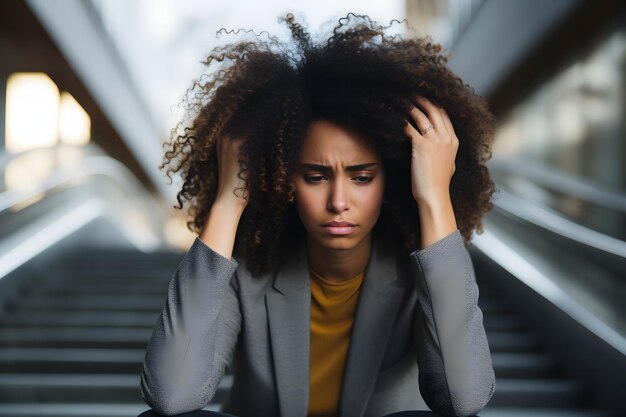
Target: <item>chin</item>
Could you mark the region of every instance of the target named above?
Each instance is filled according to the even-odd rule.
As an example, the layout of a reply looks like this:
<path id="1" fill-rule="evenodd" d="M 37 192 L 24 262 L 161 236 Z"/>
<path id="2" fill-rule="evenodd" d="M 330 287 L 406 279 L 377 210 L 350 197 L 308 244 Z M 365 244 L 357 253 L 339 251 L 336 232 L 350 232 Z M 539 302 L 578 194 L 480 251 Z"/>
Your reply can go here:
<path id="1" fill-rule="evenodd" d="M 329 249 L 340 250 L 344 250 L 351 249 L 359 245 L 363 241 L 363 237 L 359 234 L 359 235 L 336 236 L 322 235 L 316 239 L 316 243 L 325 248 Z"/>

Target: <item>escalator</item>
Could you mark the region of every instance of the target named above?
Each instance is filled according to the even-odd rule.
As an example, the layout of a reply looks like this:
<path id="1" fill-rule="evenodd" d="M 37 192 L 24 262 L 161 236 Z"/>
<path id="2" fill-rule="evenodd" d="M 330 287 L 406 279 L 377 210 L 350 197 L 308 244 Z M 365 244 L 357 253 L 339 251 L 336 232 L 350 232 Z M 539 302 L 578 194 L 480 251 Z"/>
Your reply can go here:
<path id="1" fill-rule="evenodd" d="M 148 254 L 119 250 L 78 251 L 72 258 L 59 260 L 37 266 L 29 287 L 23 289 L 8 310 L 0 325 L 0 416 L 135 416 L 149 408 L 140 397 L 139 380 L 141 364 L 151 332 L 165 301 L 168 283 L 183 255 L 167 252 Z M 229 374 L 223 380 L 214 401 L 207 409 L 215 409 L 224 398 L 233 378 Z"/>
<path id="2" fill-rule="evenodd" d="M 141 365 L 152 330 L 165 303 L 168 285 L 183 255 L 162 249 L 141 251 L 150 241 L 131 241 L 129 247 L 91 246 L 86 242 L 128 239 L 142 234 L 126 230 L 128 223 L 111 223 L 131 213 L 132 207 L 111 187 L 92 181 L 66 182 L 60 180 L 46 188 L 46 196 L 16 210 L 19 201 L 4 192 L 0 195 L 0 215 L 3 237 L 0 241 L 0 394 L 0 416 L 135 416 L 148 409 L 139 392 Z M 485 218 L 485 233 L 475 236 L 470 250 L 480 290 L 479 305 L 482 309 L 496 376 L 496 389 L 490 404 L 478 415 L 490 417 L 619 417 L 626 366 L 626 343 L 622 332 L 624 324 L 619 281 L 623 256 L 618 251 L 603 251 L 600 243 L 592 249 L 527 217 L 516 216 L 510 206 L 529 214 L 534 209 L 502 192 L 495 210 Z M 228 370 L 207 410 L 218 410 L 232 384 L 232 376 Z M 94 162 L 85 177 L 111 178 L 110 169 L 93 170 Z M 110 206 L 85 203 L 102 196 Z M 162 225 L 164 219 L 155 219 L 153 224 Z M 128 186 L 131 181 L 116 181 Z M 77 173 L 67 174 L 75 180 Z"/>
<path id="3" fill-rule="evenodd" d="M 148 408 L 139 396 L 139 379 L 141 364 L 152 329 L 164 304 L 169 280 L 183 255 L 164 252 L 144 254 L 135 251 L 101 250 L 76 252 L 71 258 L 54 260 L 33 268 L 31 282 L 10 305 L 0 327 L 0 416 L 136 416 Z M 584 382 L 563 376 L 558 353 L 547 349 L 541 338 L 525 320 L 523 312 L 516 311 L 497 289 L 484 267 L 485 257 L 472 250 L 481 292 L 480 300 L 497 380 L 497 388 L 489 405 L 480 416 L 536 416 L 607 417 L 612 415 L 594 408 L 587 395 L 589 388 Z M 232 376 L 228 372 L 221 383 L 217 395 L 205 409 L 218 410 L 232 382 Z"/>
<path id="4" fill-rule="evenodd" d="M 93 402 L 93 395 L 87 393 L 89 386 L 114 407 L 102 415 L 127 415 L 125 410 L 115 410 L 114 402 L 130 400 L 132 396 L 124 393 L 138 387 L 133 351 L 143 349 L 150 331 L 143 329 L 154 310 L 164 299 L 150 294 L 160 293 L 153 278 L 145 288 L 137 275 L 125 282 L 126 291 L 115 287 L 115 278 L 108 272 L 97 278 L 98 271 L 88 268 L 89 274 L 66 272 L 76 257 L 93 248 L 129 250 L 133 259 L 161 247 L 166 213 L 162 206 L 123 164 L 111 158 L 97 145 L 92 143 L 78 147 L 61 144 L 53 147 L 33 149 L 17 154 L 0 154 L 0 257 L 0 415 L 93 415 L 91 408 L 76 404 Z M 96 287 L 103 281 L 109 282 L 104 288 Z M 33 175 L 34 163 L 41 168 Z M 135 290 L 146 297 L 134 297 Z M 123 310 L 124 306 L 130 306 L 128 315 Z M 86 282 L 95 287 L 84 288 Z"/>
<path id="5" fill-rule="evenodd" d="M 480 290 L 479 305 L 484 315 L 484 324 L 491 352 L 492 362 L 496 376 L 496 389 L 490 402 L 480 416 L 521 417 L 525 416 L 542 417 L 607 417 L 613 415 L 608 412 L 595 409 L 594 404 L 589 398 L 589 386 L 583 381 L 567 377 L 563 371 L 558 352 L 550 350 L 541 336 L 524 317 L 524 312 L 515 308 L 497 288 L 493 281 L 499 278 L 486 273 L 484 265 L 490 261 L 483 255 L 471 250 Z"/>

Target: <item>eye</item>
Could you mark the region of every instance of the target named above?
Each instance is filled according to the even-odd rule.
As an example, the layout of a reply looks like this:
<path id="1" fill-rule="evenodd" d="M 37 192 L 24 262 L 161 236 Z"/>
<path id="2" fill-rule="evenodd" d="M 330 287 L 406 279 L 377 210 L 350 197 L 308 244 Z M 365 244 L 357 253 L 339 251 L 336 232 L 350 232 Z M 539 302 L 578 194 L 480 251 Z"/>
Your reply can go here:
<path id="1" fill-rule="evenodd" d="M 326 177 L 323 176 L 307 176 L 309 177 L 305 177 L 305 181 L 311 183 L 316 183 L 321 181 L 317 181 L 317 179 L 324 178 Z"/>
<path id="2" fill-rule="evenodd" d="M 305 181 L 309 183 L 317 183 L 321 182 L 321 179 L 326 178 L 326 176 L 322 176 L 319 175 L 315 176 L 305 176 Z M 360 176 L 356 176 L 358 177 L 354 177 L 357 181 L 355 182 L 360 183 L 368 183 L 372 181 L 374 177 Z"/>

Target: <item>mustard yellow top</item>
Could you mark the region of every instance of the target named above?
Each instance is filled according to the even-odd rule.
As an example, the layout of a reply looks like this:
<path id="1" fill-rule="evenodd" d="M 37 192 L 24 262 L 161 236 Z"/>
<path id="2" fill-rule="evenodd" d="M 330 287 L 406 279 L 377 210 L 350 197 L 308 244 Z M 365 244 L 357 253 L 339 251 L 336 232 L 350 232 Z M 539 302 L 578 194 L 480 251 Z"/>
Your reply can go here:
<path id="1" fill-rule="evenodd" d="M 328 281 L 310 268 L 311 284 L 311 323 L 310 346 L 310 387 L 307 417 L 336 417 L 338 412 L 345 362 L 350 342 L 350 334 L 357 305 L 359 292 L 363 278 L 364 272 L 348 280 L 340 283 Z"/>

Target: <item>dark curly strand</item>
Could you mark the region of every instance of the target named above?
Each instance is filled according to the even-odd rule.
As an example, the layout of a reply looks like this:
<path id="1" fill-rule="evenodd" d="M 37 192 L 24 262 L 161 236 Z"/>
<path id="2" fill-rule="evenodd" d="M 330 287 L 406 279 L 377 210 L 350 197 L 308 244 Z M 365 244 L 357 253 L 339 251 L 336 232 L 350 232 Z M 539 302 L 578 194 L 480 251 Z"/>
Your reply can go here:
<path id="1" fill-rule="evenodd" d="M 244 137 L 241 152 L 242 177 L 245 172 L 249 203 L 242 216 L 235 245 L 235 254 L 246 258 L 246 267 L 255 275 L 273 269 L 294 239 L 301 238 L 305 232 L 293 204 L 295 188 L 291 180 L 297 166 L 300 149 L 309 126 L 316 119 L 327 119 L 364 137 L 381 157 L 385 171 L 385 200 L 374 233 L 393 237 L 407 253 L 419 247 L 420 231 L 418 208 L 411 194 L 410 171 L 411 142 L 403 132 L 404 118 L 409 119 L 410 96 L 419 95 L 446 109 L 453 123 L 459 142 L 450 192 L 457 223 L 467 245 L 475 228 L 482 234 L 482 216 L 493 208 L 491 197 L 496 188 L 484 163 L 491 157 L 494 119 L 484 100 L 446 67 L 448 57 L 442 53 L 442 47 L 430 38 L 406 39 L 385 34 L 386 27 L 378 25 L 367 16 L 350 14 L 340 19 L 326 42 L 314 43 L 308 33 L 290 13 L 280 20 L 288 24 L 294 43 L 285 44 L 272 37 L 267 41 L 242 41 L 215 48 L 203 63 L 208 67 L 217 61 L 224 67 L 195 81 L 185 97 L 187 117 L 173 129 L 161 169 L 169 164 L 166 174 L 181 171 L 184 181 L 177 198 L 181 209 L 184 201 L 189 201 L 189 229 L 199 234 L 216 196 L 218 170 L 215 140 L 221 135 L 229 138 Z"/>

